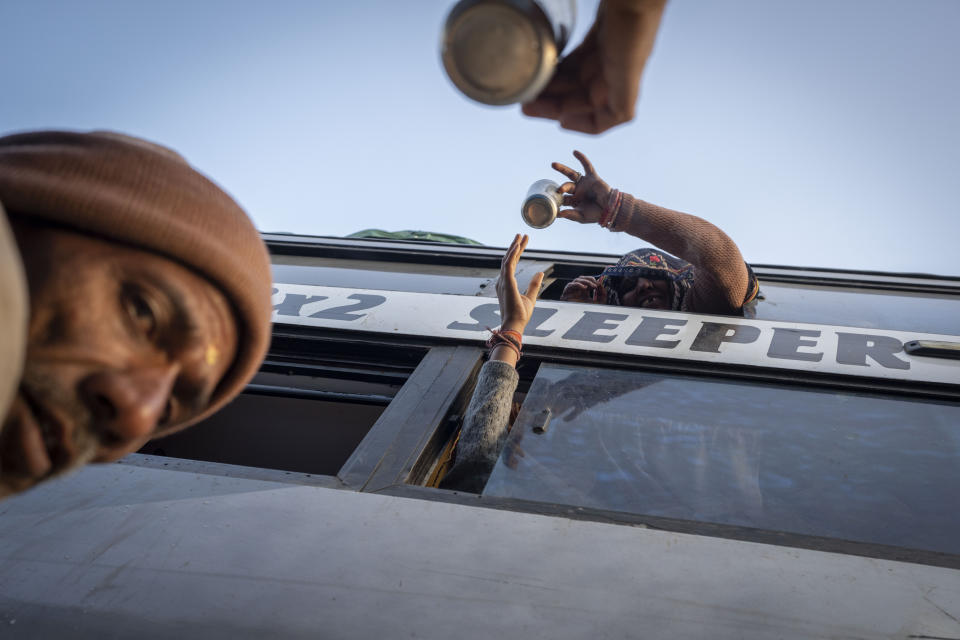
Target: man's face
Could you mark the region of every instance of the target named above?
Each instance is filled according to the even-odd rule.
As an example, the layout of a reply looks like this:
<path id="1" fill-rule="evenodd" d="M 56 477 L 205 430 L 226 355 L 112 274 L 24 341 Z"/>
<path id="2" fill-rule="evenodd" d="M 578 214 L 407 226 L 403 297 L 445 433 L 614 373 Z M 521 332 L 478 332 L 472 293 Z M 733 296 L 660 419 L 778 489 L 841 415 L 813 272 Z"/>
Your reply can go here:
<path id="1" fill-rule="evenodd" d="M 26 489 L 47 478 L 92 461 L 112 461 L 140 448 L 147 440 L 202 413 L 236 354 L 237 332 L 230 304 L 215 286 L 179 264 L 158 255 L 75 232 L 26 224 L 12 219 L 27 274 L 31 304 L 26 363 L 18 394 L 0 430 L 0 497 Z"/>
<path id="2" fill-rule="evenodd" d="M 670 309 L 672 300 L 672 288 L 671 283 L 664 279 L 649 279 L 642 277 L 630 277 L 625 280 L 620 290 L 624 293 L 620 295 L 622 305 L 626 306 L 657 309 Z"/>

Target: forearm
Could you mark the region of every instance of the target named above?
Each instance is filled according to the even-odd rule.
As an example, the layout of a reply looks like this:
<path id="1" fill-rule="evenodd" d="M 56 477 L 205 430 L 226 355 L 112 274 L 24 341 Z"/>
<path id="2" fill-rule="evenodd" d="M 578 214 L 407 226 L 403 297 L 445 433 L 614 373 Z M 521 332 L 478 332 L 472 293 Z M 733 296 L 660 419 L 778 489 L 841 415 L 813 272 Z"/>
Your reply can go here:
<path id="1" fill-rule="evenodd" d="M 606 43 L 603 63 L 609 86 L 611 104 L 615 106 L 628 103 L 632 114 L 639 88 L 640 79 L 648 59 L 652 51 L 665 6 L 667 0 L 604 0 L 599 9 L 598 22 L 603 20 Z"/>
<path id="2" fill-rule="evenodd" d="M 744 260 L 737 246 L 729 236 L 713 224 L 699 217 L 651 204 L 623 193 L 613 230 L 626 232 L 695 265 L 696 276 L 689 309 L 713 313 L 726 313 L 741 308 L 749 283 Z"/>
<path id="3" fill-rule="evenodd" d="M 441 483 L 441 487 L 480 493 L 498 458 L 506 437 L 513 397 L 519 378 L 514 366 L 504 361 L 492 360 L 483 365 L 477 380 L 477 384 L 465 415 L 456 450 L 456 463 Z M 494 351 L 506 348 L 500 347 Z"/>

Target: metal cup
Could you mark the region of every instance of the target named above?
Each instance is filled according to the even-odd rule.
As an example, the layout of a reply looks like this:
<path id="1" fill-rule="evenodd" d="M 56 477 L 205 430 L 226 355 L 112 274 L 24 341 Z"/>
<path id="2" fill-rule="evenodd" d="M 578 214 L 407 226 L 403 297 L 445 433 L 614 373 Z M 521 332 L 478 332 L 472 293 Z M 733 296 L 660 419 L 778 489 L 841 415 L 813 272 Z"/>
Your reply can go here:
<path id="1" fill-rule="evenodd" d="M 556 219 L 562 203 L 562 194 L 558 192 L 559 185 L 551 180 L 545 179 L 534 182 L 529 189 L 521 208 L 521 215 L 525 223 L 531 227 L 541 229 L 550 226 Z"/>
<path id="2" fill-rule="evenodd" d="M 532 100 L 541 92 L 552 76 L 559 56 L 573 29 L 576 9 L 575 0 L 460 0 L 450 11 L 443 29 L 441 55 L 444 67 L 453 84 L 468 97 L 485 104 L 502 105 Z"/>

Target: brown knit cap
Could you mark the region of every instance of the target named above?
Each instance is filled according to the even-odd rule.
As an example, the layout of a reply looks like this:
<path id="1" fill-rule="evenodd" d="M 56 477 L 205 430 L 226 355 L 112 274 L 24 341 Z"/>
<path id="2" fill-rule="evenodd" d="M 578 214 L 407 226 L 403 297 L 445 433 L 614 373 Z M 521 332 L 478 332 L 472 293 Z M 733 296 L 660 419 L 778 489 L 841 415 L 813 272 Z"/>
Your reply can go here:
<path id="1" fill-rule="evenodd" d="M 235 360 L 219 385 L 207 410 L 190 422 L 175 426 L 180 429 L 213 413 L 240 392 L 256 372 L 266 352 L 270 338 L 271 294 L 270 260 L 264 244 L 248 216 L 226 193 L 187 164 L 177 153 L 150 142 L 110 132 L 87 133 L 42 131 L 0 137 L 0 200 L 10 213 L 47 221 L 163 255 L 189 267 L 219 288 L 231 303 L 238 324 L 238 348 Z"/>

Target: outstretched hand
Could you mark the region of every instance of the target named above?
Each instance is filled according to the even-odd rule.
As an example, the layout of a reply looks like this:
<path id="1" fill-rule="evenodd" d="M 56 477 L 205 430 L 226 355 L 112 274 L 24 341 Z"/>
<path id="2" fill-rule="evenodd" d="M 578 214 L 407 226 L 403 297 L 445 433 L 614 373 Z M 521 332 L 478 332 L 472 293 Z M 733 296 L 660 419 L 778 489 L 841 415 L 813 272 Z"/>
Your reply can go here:
<path id="1" fill-rule="evenodd" d="M 557 191 L 563 195 L 563 205 L 571 208 L 559 211 L 558 216 L 582 223 L 594 223 L 598 222 L 607 203 L 611 190 L 608 184 L 599 177 L 591 163 L 584 154 L 578 151 L 572 153 L 582 164 L 585 173 L 582 175 L 567 166 L 557 162 L 552 163 L 552 168 L 564 175 L 570 181 L 563 183 Z"/>
<path id="2" fill-rule="evenodd" d="M 500 273 L 496 286 L 502 321 L 502 329 L 516 331 L 522 334 L 531 317 L 540 289 L 544 276 L 543 272 L 539 272 L 532 277 L 525 293 L 521 294 L 516 281 L 515 273 L 520 256 L 526 247 L 529 239 L 527 235 L 517 234 L 502 260 Z"/>

